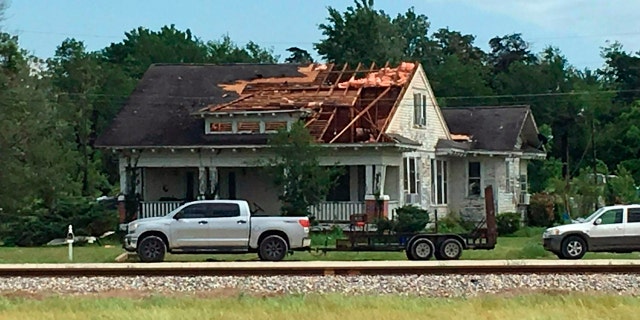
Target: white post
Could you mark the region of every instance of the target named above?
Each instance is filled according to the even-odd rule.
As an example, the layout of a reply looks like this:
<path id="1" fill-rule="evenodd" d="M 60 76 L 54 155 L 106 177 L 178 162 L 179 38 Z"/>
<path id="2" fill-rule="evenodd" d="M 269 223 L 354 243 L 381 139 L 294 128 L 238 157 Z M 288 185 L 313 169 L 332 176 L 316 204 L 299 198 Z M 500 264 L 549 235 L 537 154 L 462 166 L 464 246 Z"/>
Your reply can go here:
<path id="1" fill-rule="evenodd" d="M 218 168 L 213 166 L 212 166 L 208 168 L 209 172 L 209 180 L 210 184 L 208 187 L 210 191 L 210 192 L 214 192 L 216 188 L 217 186 L 218 188 Z M 219 199 L 219 195 L 220 191 L 218 189 L 214 196 L 216 198 L 214 199 Z"/>
<path id="2" fill-rule="evenodd" d="M 73 261 L 73 246 L 74 238 L 73 229 L 72 225 L 69 225 L 67 234 L 66 241 L 68 245 L 68 257 L 69 261 Z"/>
<path id="3" fill-rule="evenodd" d="M 206 192 L 207 184 L 206 185 L 207 180 L 206 171 L 205 172 L 205 167 L 200 166 L 198 169 L 199 169 L 198 174 L 198 191 L 199 193 L 197 199 L 200 200 L 204 200 L 204 196 Z"/>

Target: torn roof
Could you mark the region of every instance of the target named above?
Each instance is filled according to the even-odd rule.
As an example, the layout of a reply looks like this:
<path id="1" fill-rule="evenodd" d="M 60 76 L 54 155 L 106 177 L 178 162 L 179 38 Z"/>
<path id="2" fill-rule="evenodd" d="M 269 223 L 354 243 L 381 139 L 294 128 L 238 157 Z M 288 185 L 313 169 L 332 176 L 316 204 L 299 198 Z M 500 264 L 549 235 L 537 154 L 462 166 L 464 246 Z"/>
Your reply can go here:
<path id="1" fill-rule="evenodd" d="M 408 84 L 416 68 L 416 63 L 401 62 L 398 66 L 377 68 L 373 63 L 368 69 L 359 64 L 353 69 L 349 69 L 348 64 L 338 68 L 334 65 L 314 64 L 297 69 L 303 77 L 260 77 L 255 79 L 219 84 L 221 88 L 234 91 L 239 95 L 237 99 L 226 103 L 211 104 L 195 113 L 201 115 L 220 115 L 255 112 L 305 111 L 311 114 L 304 118 L 306 126 L 319 142 L 329 143 L 338 142 L 344 143 L 361 142 L 389 142 L 395 140 L 384 133 L 403 88 Z"/>
<path id="2" fill-rule="evenodd" d="M 307 127 L 325 142 L 333 140 L 342 130 L 346 131 L 333 142 L 354 141 L 381 141 L 398 142 L 397 140 L 382 134 L 402 89 L 409 81 L 416 68 L 416 64 L 406 63 L 394 68 L 358 65 L 352 70 L 348 66 L 280 64 L 231 64 L 223 65 L 201 64 L 155 64 L 150 66 L 108 128 L 103 131 L 96 141 L 97 147 L 118 147 L 185 146 L 267 144 L 266 134 L 234 135 L 206 134 L 204 130 L 204 119 L 193 115 L 200 114 L 213 106 L 234 105 L 245 91 L 247 96 L 251 90 L 272 95 L 270 99 L 282 91 L 278 87 L 286 83 L 290 89 L 306 84 L 312 86 L 312 90 L 298 90 L 308 94 L 315 93 L 317 98 L 323 96 L 340 101 L 357 98 L 349 107 L 348 100 L 344 106 L 319 104 L 312 107 L 314 116 L 306 119 Z M 288 102 L 277 107 L 284 109 L 295 109 Z M 362 113 L 363 108 L 378 99 L 367 112 Z M 260 86 L 272 87 L 270 91 L 261 90 Z M 379 76 L 371 77 L 371 72 L 377 72 Z M 362 77 L 376 81 L 361 81 Z M 399 71 L 394 76 L 391 69 Z M 348 123 L 357 117 L 353 124 Z M 353 94 L 359 92 L 358 98 Z"/>

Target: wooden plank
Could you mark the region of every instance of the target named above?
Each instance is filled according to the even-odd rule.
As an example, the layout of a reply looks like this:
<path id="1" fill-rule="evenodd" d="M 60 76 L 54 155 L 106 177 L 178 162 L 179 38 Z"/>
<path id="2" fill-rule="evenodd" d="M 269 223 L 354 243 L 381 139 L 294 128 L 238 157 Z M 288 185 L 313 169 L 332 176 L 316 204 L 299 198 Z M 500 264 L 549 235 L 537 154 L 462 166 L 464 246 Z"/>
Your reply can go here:
<path id="1" fill-rule="evenodd" d="M 374 100 L 364 109 L 350 121 L 348 125 L 335 136 L 329 143 L 332 143 L 340 137 L 345 132 L 360 118 L 366 113 L 384 96 L 390 91 L 391 87 L 392 86 L 388 87 Z"/>

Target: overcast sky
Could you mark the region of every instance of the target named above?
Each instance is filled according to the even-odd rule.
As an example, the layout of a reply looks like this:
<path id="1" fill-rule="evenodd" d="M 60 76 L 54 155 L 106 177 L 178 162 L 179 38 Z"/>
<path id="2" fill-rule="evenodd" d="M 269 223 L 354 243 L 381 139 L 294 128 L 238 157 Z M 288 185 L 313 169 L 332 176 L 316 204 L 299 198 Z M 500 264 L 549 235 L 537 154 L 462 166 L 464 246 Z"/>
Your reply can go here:
<path id="1" fill-rule="evenodd" d="M 141 25 L 154 30 L 171 23 L 181 30 L 190 28 L 195 35 L 204 40 L 217 40 L 225 33 L 241 45 L 251 40 L 263 46 L 272 48 L 283 59 L 287 56 L 285 49 L 294 45 L 313 52 L 313 43 L 322 38 L 317 26 L 327 18 L 327 5 L 343 11 L 354 2 L 333 0 L 252 0 L 232 1 L 210 0 L 164 0 L 144 1 L 110 0 L 12 0 L 3 25 L 4 30 L 19 36 L 22 47 L 43 58 L 53 55 L 55 48 L 66 38 L 72 37 L 84 41 L 90 50 L 96 50 L 123 39 L 124 33 Z M 640 52 L 640 1 L 629 0 L 385 0 L 376 0 L 375 6 L 394 16 L 413 6 L 417 13 L 426 14 L 430 19 L 433 31 L 444 27 L 475 35 L 477 45 L 486 50 L 491 37 L 521 32 L 524 39 L 532 43 L 534 51 L 538 52 L 548 45 L 556 46 L 566 55 L 570 63 L 580 68 L 596 68 L 603 65 L 599 50 L 608 41 L 620 41 L 627 51 Z"/>

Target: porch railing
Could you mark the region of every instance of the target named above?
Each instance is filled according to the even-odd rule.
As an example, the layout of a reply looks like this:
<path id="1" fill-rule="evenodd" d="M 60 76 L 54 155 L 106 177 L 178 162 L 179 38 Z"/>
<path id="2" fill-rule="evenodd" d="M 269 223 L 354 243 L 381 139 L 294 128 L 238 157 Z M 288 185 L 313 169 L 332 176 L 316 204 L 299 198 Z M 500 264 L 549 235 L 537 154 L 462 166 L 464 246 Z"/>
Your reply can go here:
<path id="1" fill-rule="evenodd" d="M 140 208 L 138 216 L 139 219 L 153 217 L 158 217 L 163 216 L 180 206 L 184 202 L 176 201 L 150 201 L 146 202 L 140 202 Z"/>
<path id="2" fill-rule="evenodd" d="M 353 201 L 351 202 L 323 202 L 310 208 L 311 215 L 315 216 L 317 221 L 322 222 L 346 222 L 350 220 L 350 215 L 352 214 L 365 213 L 365 202 Z"/>

